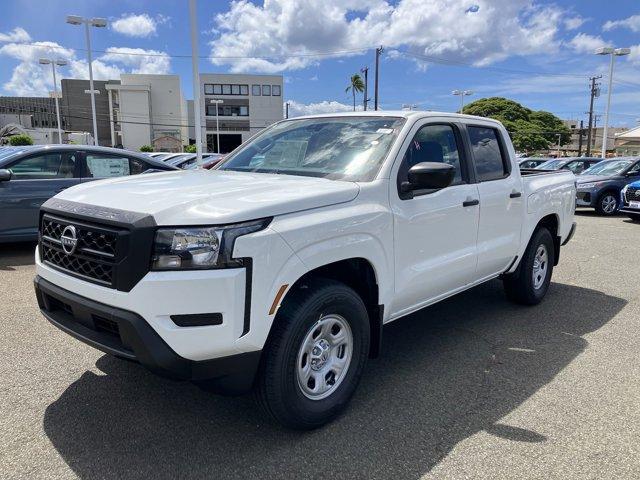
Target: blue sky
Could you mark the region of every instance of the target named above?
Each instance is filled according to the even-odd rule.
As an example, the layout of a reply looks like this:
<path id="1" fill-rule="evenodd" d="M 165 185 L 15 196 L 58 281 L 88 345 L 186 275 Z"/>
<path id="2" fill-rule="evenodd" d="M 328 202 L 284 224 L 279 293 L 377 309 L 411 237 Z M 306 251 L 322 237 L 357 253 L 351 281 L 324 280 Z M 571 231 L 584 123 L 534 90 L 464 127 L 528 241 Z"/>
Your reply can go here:
<path id="1" fill-rule="evenodd" d="M 292 113 L 309 113 L 350 108 L 351 98 L 345 91 L 349 76 L 367 64 L 370 68 L 370 93 L 373 89 L 374 46 L 385 45 L 380 72 L 380 102 L 383 109 L 398 109 L 403 104 L 416 104 L 422 109 L 452 111 L 458 108 L 459 98 L 451 96 L 451 89 L 469 89 L 475 92 L 472 99 L 497 95 L 512 98 L 533 109 L 549 110 L 564 118 L 584 119 L 588 104 L 588 76 L 603 74 L 602 96 L 596 101 L 596 112 L 604 113 L 608 58 L 591 54 L 596 46 L 632 47 L 632 55 L 616 59 L 611 124 L 632 127 L 640 120 L 640 3 L 630 0 L 617 0 L 604 10 L 602 1 L 450 0 L 298 0 L 239 1 L 235 2 L 198 0 L 200 56 L 200 71 L 207 72 L 281 73 L 285 76 L 284 100 L 292 102 Z M 0 94 L 45 96 L 52 87 L 49 71 L 36 64 L 42 54 L 55 55 L 70 61 L 61 71 L 63 77 L 81 78 L 87 75 L 84 30 L 64 23 L 66 14 L 108 18 L 110 25 L 105 29 L 92 29 L 92 46 L 95 51 L 94 75 L 99 78 L 116 78 L 120 72 L 172 73 L 180 75 L 185 98 L 192 98 L 188 0 L 119 0 L 65 1 L 5 0 L 0 25 Z"/>

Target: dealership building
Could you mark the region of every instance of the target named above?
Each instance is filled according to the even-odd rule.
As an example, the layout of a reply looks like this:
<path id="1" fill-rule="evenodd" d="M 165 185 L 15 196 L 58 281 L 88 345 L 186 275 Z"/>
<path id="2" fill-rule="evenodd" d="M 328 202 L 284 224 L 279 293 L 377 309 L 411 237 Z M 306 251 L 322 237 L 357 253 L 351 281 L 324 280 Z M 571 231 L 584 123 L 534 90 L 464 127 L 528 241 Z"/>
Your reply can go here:
<path id="1" fill-rule="evenodd" d="M 204 133 L 203 138 L 208 152 L 228 153 L 257 132 L 283 118 L 283 77 L 279 75 L 204 74 L 200 74 L 201 99 L 200 109 Z M 221 145 L 218 150 L 218 137 Z"/>

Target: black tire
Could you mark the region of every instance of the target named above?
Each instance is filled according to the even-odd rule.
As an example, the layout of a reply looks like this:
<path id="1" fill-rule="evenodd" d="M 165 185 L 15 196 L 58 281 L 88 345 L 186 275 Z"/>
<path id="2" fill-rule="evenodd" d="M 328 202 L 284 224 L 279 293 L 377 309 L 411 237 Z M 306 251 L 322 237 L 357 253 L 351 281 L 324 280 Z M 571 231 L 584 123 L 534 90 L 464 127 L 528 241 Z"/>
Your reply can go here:
<path id="1" fill-rule="evenodd" d="M 640 222 L 640 214 L 634 214 L 630 213 L 632 214 L 627 214 L 630 219 L 635 222 Z"/>
<path id="2" fill-rule="evenodd" d="M 544 227 L 540 227 L 534 232 L 521 261 L 516 271 L 504 277 L 503 282 L 506 294 L 510 300 L 520 304 L 529 305 L 535 305 L 541 302 L 547 291 L 552 277 L 555 255 L 555 249 L 552 236 L 548 229 Z M 533 276 L 535 256 L 541 246 L 545 248 L 547 253 L 546 268 L 546 277 L 539 287 L 535 288 Z"/>
<path id="3" fill-rule="evenodd" d="M 616 192 L 612 191 L 606 191 L 599 196 L 597 201 L 595 207 L 596 212 L 600 215 L 607 216 L 611 216 L 616 214 L 618 210 L 619 206 L 619 196 Z M 612 210 L 608 209 L 607 205 L 609 204 L 610 199 L 614 200 L 615 204 Z"/>
<path id="4" fill-rule="evenodd" d="M 370 338 L 370 327 L 366 308 L 362 300 L 354 290 L 336 280 L 313 279 L 290 293 L 278 311 L 268 340 L 265 346 L 253 393 L 258 403 L 268 415 L 286 427 L 301 430 L 309 430 L 322 426 L 336 417 L 347 405 L 359 382 L 368 357 Z M 342 375 L 342 379 L 329 396 L 321 399 L 309 399 L 303 392 L 297 377 L 298 353 L 304 340 L 321 316 L 333 313 L 339 315 L 348 322 L 353 339 L 350 363 Z"/>

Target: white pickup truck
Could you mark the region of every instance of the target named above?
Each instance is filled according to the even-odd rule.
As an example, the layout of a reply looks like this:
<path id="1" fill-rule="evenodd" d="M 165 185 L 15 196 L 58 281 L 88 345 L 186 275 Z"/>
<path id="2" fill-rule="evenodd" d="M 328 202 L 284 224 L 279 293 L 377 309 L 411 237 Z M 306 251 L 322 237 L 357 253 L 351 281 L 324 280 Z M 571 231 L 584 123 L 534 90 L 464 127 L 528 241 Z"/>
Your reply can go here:
<path id="1" fill-rule="evenodd" d="M 278 421 L 291 428 L 310 429 L 328 422 L 343 409 L 356 389 L 368 358 L 380 353 L 384 324 L 493 278 L 502 278 L 508 298 L 523 304 L 536 304 L 545 297 L 561 248 L 574 234 L 575 181 L 572 172 L 520 172 L 508 133 L 498 121 L 465 115 L 415 112 L 372 112 L 304 117 L 278 122 L 236 149 L 217 169 L 171 172 L 100 181 L 69 188 L 42 205 L 35 286 L 41 312 L 56 326 L 80 340 L 107 353 L 136 361 L 153 371 L 176 379 L 191 380 L 208 389 L 234 395 L 253 390 L 260 404 Z"/>

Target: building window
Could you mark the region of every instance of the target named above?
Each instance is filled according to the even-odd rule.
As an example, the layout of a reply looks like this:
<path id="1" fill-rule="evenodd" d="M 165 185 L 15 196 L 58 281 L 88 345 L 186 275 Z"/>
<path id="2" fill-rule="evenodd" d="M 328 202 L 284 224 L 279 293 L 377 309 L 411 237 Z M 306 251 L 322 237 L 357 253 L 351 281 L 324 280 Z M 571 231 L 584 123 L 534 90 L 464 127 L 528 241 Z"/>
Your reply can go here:
<path id="1" fill-rule="evenodd" d="M 262 85 L 262 95 L 265 96 L 270 96 L 271 94 L 271 86 L 269 85 Z"/>
<path id="2" fill-rule="evenodd" d="M 232 94 L 235 95 L 239 95 L 240 93 L 240 86 L 238 85 L 231 85 L 232 89 Z"/>
<path id="3" fill-rule="evenodd" d="M 210 95 L 249 95 L 249 85 L 233 84 L 205 84 L 205 94 Z"/>
<path id="4" fill-rule="evenodd" d="M 214 84 L 216 85 L 213 85 L 213 93 L 217 95 L 221 95 L 222 93 L 222 85 L 218 84 Z"/>
<path id="5" fill-rule="evenodd" d="M 231 93 L 231 85 L 222 85 L 222 94 L 226 95 L 230 95 Z"/>
<path id="6" fill-rule="evenodd" d="M 252 95 L 255 96 L 261 96 L 261 86 L 259 85 L 252 85 Z"/>
<path id="7" fill-rule="evenodd" d="M 204 87 L 204 93 L 207 94 L 213 94 L 213 85 L 209 84 L 205 84 Z"/>
<path id="8" fill-rule="evenodd" d="M 206 105 L 206 116 L 216 116 L 216 106 L 218 106 L 218 116 L 249 116 L 249 111 L 248 106 L 221 105 L 220 105 Z"/>
<path id="9" fill-rule="evenodd" d="M 273 85 L 272 88 L 272 95 L 275 96 L 281 96 L 281 89 L 280 85 Z"/>

